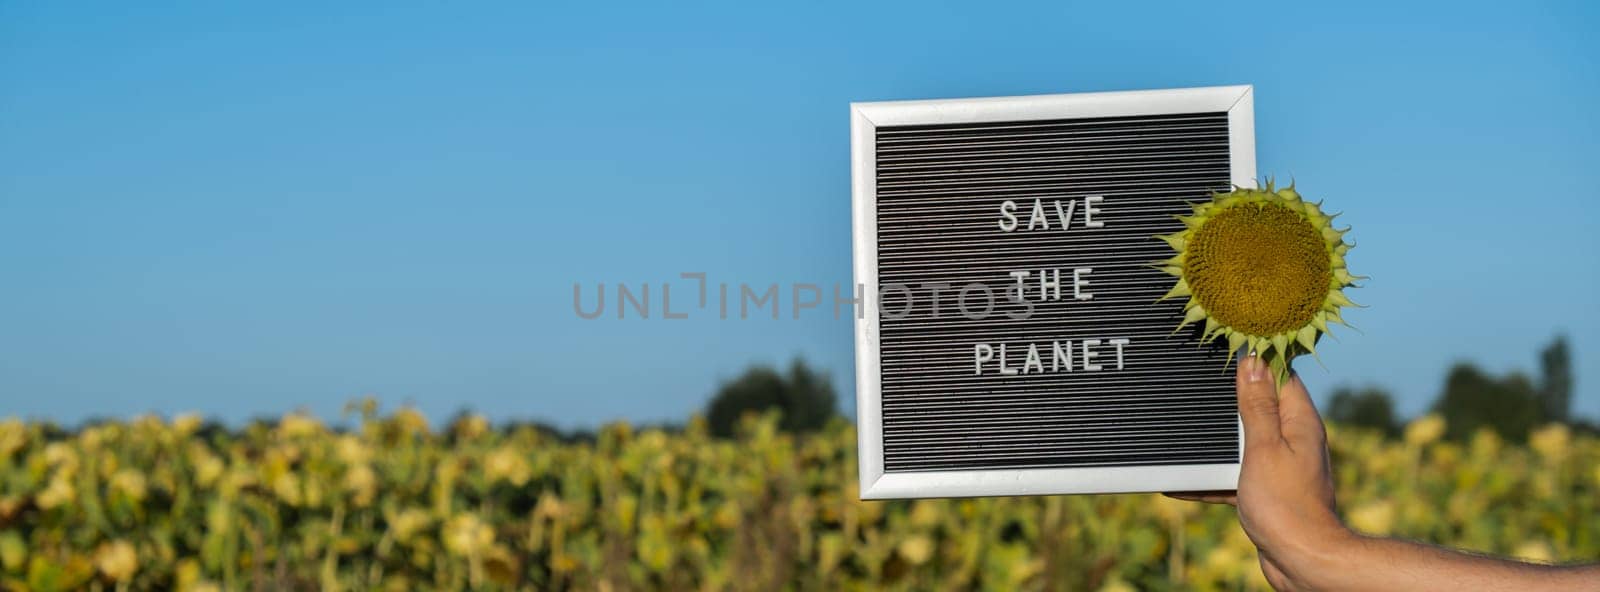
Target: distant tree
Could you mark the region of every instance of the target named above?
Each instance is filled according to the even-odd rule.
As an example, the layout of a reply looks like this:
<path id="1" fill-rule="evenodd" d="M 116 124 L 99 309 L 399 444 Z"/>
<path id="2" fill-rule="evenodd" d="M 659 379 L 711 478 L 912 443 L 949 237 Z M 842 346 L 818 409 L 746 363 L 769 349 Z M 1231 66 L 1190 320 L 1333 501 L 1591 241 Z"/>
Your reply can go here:
<path id="1" fill-rule="evenodd" d="M 785 375 L 768 366 L 752 367 L 736 379 L 722 385 L 709 403 L 705 412 L 708 425 L 714 435 L 728 437 L 735 433 L 740 417 L 747 413 L 777 409 L 782 412 L 780 427 L 786 431 L 799 432 L 816 430 L 837 414 L 837 397 L 830 380 L 825 374 L 813 370 L 802 360 L 796 359 Z"/>
<path id="2" fill-rule="evenodd" d="M 1340 387 L 1335 390 L 1329 402 L 1326 419 L 1339 424 L 1350 426 L 1357 426 L 1375 429 L 1387 435 L 1397 435 L 1400 424 L 1396 417 L 1392 398 L 1388 392 L 1378 387 L 1368 386 L 1358 390 L 1348 387 Z"/>
<path id="3" fill-rule="evenodd" d="M 548 438 L 566 444 L 580 443 L 587 444 L 594 444 L 598 437 L 593 429 L 585 428 L 564 429 L 552 423 L 545 421 L 526 419 L 514 419 L 501 422 L 501 429 L 506 433 L 513 433 L 523 429 L 538 433 L 542 437 Z"/>
<path id="4" fill-rule="evenodd" d="M 1490 427 L 1509 441 L 1524 441 L 1530 430 L 1541 422 L 1542 413 L 1538 392 L 1533 383 L 1525 374 L 1515 372 L 1501 378 L 1489 376 L 1469 362 L 1454 366 L 1447 377 L 1444 390 L 1432 408 L 1447 421 L 1447 438 L 1465 439 L 1481 427 Z"/>
<path id="5" fill-rule="evenodd" d="M 1593 420 L 1582 418 L 1574 418 L 1568 422 L 1573 431 L 1578 434 L 1589 436 L 1600 436 L 1600 423 Z"/>
<path id="6" fill-rule="evenodd" d="M 1570 420 L 1570 405 L 1574 381 L 1568 344 L 1565 336 L 1558 336 L 1540 353 L 1541 369 L 1541 378 L 1537 395 L 1544 420 L 1566 422 Z"/>

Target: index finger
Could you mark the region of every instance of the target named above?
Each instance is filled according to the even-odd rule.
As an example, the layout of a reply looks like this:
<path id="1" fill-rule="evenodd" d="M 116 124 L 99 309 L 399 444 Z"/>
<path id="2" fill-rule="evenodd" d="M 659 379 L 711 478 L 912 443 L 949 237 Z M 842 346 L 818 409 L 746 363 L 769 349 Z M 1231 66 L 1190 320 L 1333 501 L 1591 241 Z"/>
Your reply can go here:
<path id="1" fill-rule="evenodd" d="M 1246 449 L 1253 443 L 1279 442 L 1282 438 L 1277 393 L 1266 365 L 1258 355 L 1246 355 L 1239 364 L 1236 379 L 1236 387 L 1239 411 L 1243 427 Z"/>

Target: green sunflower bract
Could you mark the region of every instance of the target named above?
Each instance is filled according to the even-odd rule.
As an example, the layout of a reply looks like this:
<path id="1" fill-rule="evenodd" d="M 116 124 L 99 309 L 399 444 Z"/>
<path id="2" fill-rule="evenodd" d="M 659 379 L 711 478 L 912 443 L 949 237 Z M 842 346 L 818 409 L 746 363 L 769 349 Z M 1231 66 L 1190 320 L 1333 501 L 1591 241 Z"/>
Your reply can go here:
<path id="1" fill-rule="evenodd" d="M 1279 190 L 1269 181 L 1265 189 L 1236 188 L 1233 192 L 1214 194 L 1212 201 L 1194 205 L 1192 215 L 1178 217 L 1186 227 L 1180 232 L 1159 236 L 1178 253 L 1157 267 L 1179 279 L 1163 299 L 1187 297 L 1180 329 L 1194 323 L 1204 322 L 1203 343 L 1226 337 L 1231 355 L 1245 347 L 1263 357 L 1280 385 L 1287 377 L 1293 357 L 1312 352 L 1330 323 L 1345 324 L 1339 309 L 1356 305 L 1342 292 L 1363 277 L 1350 275 L 1344 259 L 1352 245 L 1342 240 L 1348 229 L 1336 229 L 1319 204 L 1303 200 L 1293 186 Z"/>

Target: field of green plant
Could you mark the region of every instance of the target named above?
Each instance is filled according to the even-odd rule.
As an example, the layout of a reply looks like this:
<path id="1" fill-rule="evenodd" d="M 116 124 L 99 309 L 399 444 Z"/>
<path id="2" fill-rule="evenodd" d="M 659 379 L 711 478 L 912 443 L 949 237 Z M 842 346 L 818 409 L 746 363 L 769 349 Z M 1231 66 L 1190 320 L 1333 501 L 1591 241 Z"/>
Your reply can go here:
<path id="1" fill-rule="evenodd" d="M 189 416 L 96 424 L 70 433 L 39 423 L 0 421 L 0 588 L 9 590 L 144 589 L 208 590 L 631 589 L 718 590 L 984 589 L 1147 590 L 1265 588 L 1252 549 L 1228 507 L 1195 505 L 1151 495 L 1083 496 L 875 502 L 857 501 L 853 427 L 839 420 L 817 435 L 796 437 L 777 431 L 774 418 L 746 421 L 740 440 L 712 439 L 699 419 L 677 434 L 610 424 L 591 442 L 565 443 L 529 427 L 497 428 L 472 415 L 438 427 L 408 408 L 380 416 L 370 402 L 356 406 L 350 430 L 336 431 L 303 414 L 227 431 Z M 1333 429 L 1334 460 L 1343 511 L 1356 528 L 1547 562 L 1600 558 L 1600 439 L 1573 435 L 1557 424 L 1538 430 L 1526 446 L 1512 446 L 1483 431 L 1464 444 L 1440 441 L 1445 427 L 1436 417 L 1413 422 L 1399 441 L 1360 431 Z"/>

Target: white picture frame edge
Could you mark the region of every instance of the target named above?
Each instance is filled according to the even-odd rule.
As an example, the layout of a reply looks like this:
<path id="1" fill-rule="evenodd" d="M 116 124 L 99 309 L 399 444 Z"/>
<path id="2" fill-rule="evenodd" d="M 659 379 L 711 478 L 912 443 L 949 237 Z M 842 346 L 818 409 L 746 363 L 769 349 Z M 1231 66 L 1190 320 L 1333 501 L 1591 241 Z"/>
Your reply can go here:
<path id="1" fill-rule="evenodd" d="M 885 473 L 883 460 L 878 310 L 875 304 L 878 298 L 875 131 L 878 126 L 961 123 L 1193 113 L 1227 111 L 1229 120 L 1230 183 L 1240 187 L 1256 187 L 1256 168 L 1252 85 L 1004 97 L 851 103 L 853 282 L 862 287 L 864 312 L 855 319 L 855 331 L 859 498 L 876 499 L 1227 490 L 1236 489 L 1240 463 L 1184 465 L 938 471 Z"/>

